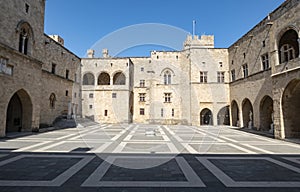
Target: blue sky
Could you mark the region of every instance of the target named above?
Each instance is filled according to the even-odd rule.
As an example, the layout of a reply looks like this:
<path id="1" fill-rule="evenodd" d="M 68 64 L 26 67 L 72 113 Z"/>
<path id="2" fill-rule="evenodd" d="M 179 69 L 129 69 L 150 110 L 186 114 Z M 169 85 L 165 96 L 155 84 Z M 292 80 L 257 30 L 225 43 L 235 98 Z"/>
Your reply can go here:
<path id="1" fill-rule="evenodd" d="M 91 48 L 96 42 L 111 33 L 121 28 L 137 24 L 148 23 L 160 23 L 177 27 L 192 33 L 192 21 L 196 19 L 196 34 L 200 35 L 204 34 L 209 35 L 215 35 L 215 47 L 220 48 L 227 48 L 247 32 L 281 4 L 285 0 L 185 0 L 46 0 L 45 29 L 45 34 L 57 34 L 64 38 L 66 47 L 80 57 L 84 57 L 87 49 Z M 157 46 L 140 46 L 132 48 L 121 54 L 121 56 L 149 56 L 149 50 L 155 49 L 167 49 L 168 48 Z"/>

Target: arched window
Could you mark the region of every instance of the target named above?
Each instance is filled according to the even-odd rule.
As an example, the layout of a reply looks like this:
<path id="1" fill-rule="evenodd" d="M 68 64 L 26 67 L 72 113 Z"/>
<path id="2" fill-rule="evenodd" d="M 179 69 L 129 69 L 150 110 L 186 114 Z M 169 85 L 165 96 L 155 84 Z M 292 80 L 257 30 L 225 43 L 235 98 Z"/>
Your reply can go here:
<path id="1" fill-rule="evenodd" d="M 171 84 L 171 73 L 168 69 L 164 74 L 164 84 L 167 85 Z"/>
<path id="2" fill-rule="evenodd" d="M 113 78 L 113 84 L 116 85 L 125 85 L 126 83 L 126 78 L 124 74 L 121 72 L 119 72 L 115 74 Z"/>
<path id="3" fill-rule="evenodd" d="M 55 108 L 56 97 L 54 93 L 52 93 L 49 98 L 50 102 L 50 108 L 53 109 Z"/>
<path id="4" fill-rule="evenodd" d="M 21 28 L 21 30 L 19 36 L 19 52 L 23 53 L 23 54 L 27 55 L 28 51 L 28 47 L 29 35 L 29 30 L 25 28 Z"/>
<path id="5" fill-rule="evenodd" d="M 83 78 L 83 85 L 94 85 L 95 83 L 95 79 L 93 74 L 92 73 L 88 73 L 84 75 Z"/>
<path id="6" fill-rule="evenodd" d="M 19 52 L 20 52 L 26 55 L 30 54 L 34 40 L 34 36 L 32 28 L 29 23 L 23 20 L 22 20 L 17 24 L 16 29 L 17 35 L 18 35 L 17 39 L 18 43 L 18 48 Z"/>
<path id="7" fill-rule="evenodd" d="M 103 72 L 99 75 L 98 80 L 98 85 L 110 85 L 110 75 L 107 73 Z"/>
<path id="8" fill-rule="evenodd" d="M 296 31 L 292 29 L 290 29 L 283 34 L 279 42 L 279 53 L 280 63 L 282 63 L 287 62 L 296 58 L 299 56 L 299 50 L 298 35 Z"/>

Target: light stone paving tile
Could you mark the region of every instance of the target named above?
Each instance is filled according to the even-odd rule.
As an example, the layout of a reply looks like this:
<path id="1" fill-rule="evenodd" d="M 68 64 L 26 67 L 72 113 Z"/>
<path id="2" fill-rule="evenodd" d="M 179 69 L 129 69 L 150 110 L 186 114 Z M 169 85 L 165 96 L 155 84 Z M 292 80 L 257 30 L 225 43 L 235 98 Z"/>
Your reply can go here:
<path id="1" fill-rule="evenodd" d="M 107 142 L 105 143 L 90 153 L 101 153 L 113 143 L 111 142 Z"/>
<path id="2" fill-rule="evenodd" d="M 14 152 L 28 152 L 32 151 L 32 149 L 45 145 L 52 143 L 52 141 L 46 141 L 42 142 L 44 141 L 39 141 L 39 143 L 25 147 L 23 147 L 13 151 Z"/>
<path id="3" fill-rule="evenodd" d="M 229 143 L 225 144 L 225 143 L 220 144 L 218 143 L 208 144 L 204 144 L 200 143 L 202 144 L 188 144 L 197 152 L 195 153 L 206 154 L 257 154 L 254 152 L 246 149 Z M 196 147 L 198 148 L 195 148 Z"/>
<path id="4" fill-rule="evenodd" d="M 3 149 L 11 149 L 16 150 L 29 147 L 35 145 L 39 144 L 39 141 L 25 141 L 27 142 L 19 141 L 13 141 L 7 140 L 9 141 L 1 142 L 0 143 L 0 148 Z"/>
<path id="5" fill-rule="evenodd" d="M 99 148 L 104 144 L 103 142 L 101 143 L 83 142 L 78 142 L 64 141 L 58 144 L 59 145 L 52 146 L 49 148 L 43 150 L 42 152 L 56 152 L 61 153 L 59 152 L 76 153 L 94 153 L 95 150 Z M 89 148 L 91 150 L 82 151 L 78 150 L 81 148 L 82 149 L 87 149 Z M 76 150 L 77 148 L 77 152 Z"/>
<path id="6" fill-rule="evenodd" d="M 266 144 L 262 145 L 254 144 L 253 143 L 252 148 L 253 146 L 262 150 L 264 150 L 270 152 L 274 154 L 300 154 L 300 148 L 298 147 L 293 147 L 289 145 L 281 145 L 283 144 L 272 145 Z"/>
<path id="7" fill-rule="evenodd" d="M 273 152 L 259 148 L 260 147 L 255 147 L 254 145 L 248 144 L 244 144 L 242 145 L 252 149 L 259 151 L 263 154 L 275 154 Z"/>
<path id="8" fill-rule="evenodd" d="M 177 153 L 179 152 L 175 145 L 171 143 L 166 143 L 148 142 L 142 142 L 144 143 L 136 142 L 121 142 L 114 150 L 112 153 L 135 153 L 139 154 L 148 153 L 159 153 L 157 154 L 166 153 Z"/>
<path id="9" fill-rule="evenodd" d="M 174 158 L 173 156 L 167 157 L 148 156 L 144 157 L 138 156 L 109 156 L 107 160 L 102 163 L 90 176 L 80 187 L 153 187 L 151 188 L 160 187 L 207 187 L 186 161 L 183 157 L 175 157 L 176 162 L 183 173 L 187 180 L 188 181 L 101 181 L 101 180 L 109 169 L 111 165 L 108 161 L 113 163 L 116 159 L 120 158 L 137 159 L 167 159 Z M 143 162 L 142 160 L 139 162 Z"/>
<path id="10" fill-rule="evenodd" d="M 269 188 L 279 187 L 277 188 L 284 187 L 300 187 L 300 182 L 288 181 L 235 181 L 225 173 L 219 168 L 209 161 L 211 159 L 216 159 L 220 160 L 222 159 L 237 160 L 235 159 L 244 160 L 248 160 L 252 159 L 257 160 L 266 160 L 273 163 L 300 174 L 300 169 L 291 165 L 287 164 L 271 158 L 267 157 L 196 157 L 196 159 L 208 169 L 216 177 L 227 187 L 256 187 L 254 188 L 261 187 L 265 187 Z"/>
<path id="11" fill-rule="evenodd" d="M 69 155 L 19 155 L 17 156 L 0 162 L 0 167 L 2 166 L 27 157 L 40 158 L 50 158 L 48 159 L 55 158 L 81 158 L 81 160 L 77 163 L 69 168 L 61 174 L 54 179 L 53 180 L 45 181 L 34 181 L 36 180 L 31 181 L 25 180 L 27 181 L 21 180 L 0 180 L 0 186 L 14 186 L 12 187 L 19 186 L 34 187 L 38 186 L 43 187 L 58 187 L 62 185 L 70 178 L 91 161 L 95 156 L 89 156 Z"/>

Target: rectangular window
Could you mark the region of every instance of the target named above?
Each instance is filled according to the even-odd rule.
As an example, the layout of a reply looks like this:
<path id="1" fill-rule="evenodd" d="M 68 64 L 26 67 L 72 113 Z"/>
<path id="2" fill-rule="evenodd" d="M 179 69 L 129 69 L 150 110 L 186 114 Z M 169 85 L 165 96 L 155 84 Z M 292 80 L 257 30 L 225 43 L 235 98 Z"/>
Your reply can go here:
<path id="1" fill-rule="evenodd" d="M 66 70 L 66 79 L 69 79 L 69 70 Z"/>
<path id="2" fill-rule="evenodd" d="M 25 3 L 25 12 L 28 13 L 29 13 L 29 8 L 30 8 L 29 4 Z"/>
<path id="3" fill-rule="evenodd" d="M 172 102 L 171 101 L 171 93 L 164 93 L 165 102 L 168 103 Z"/>
<path id="4" fill-rule="evenodd" d="M 145 100 L 146 94 L 144 93 L 140 93 L 139 96 L 140 101 L 139 99 L 140 102 L 145 102 Z"/>
<path id="5" fill-rule="evenodd" d="M 56 73 L 56 64 L 52 64 L 51 73 L 54 74 Z"/>
<path id="6" fill-rule="evenodd" d="M 231 70 L 231 80 L 234 81 L 236 80 L 236 77 L 235 70 Z"/>
<path id="7" fill-rule="evenodd" d="M 262 67 L 264 71 L 269 69 L 270 68 L 269 63 L 269 58 L 268 54 L 265 54 L 261 56 L 262 66 Z"/>
<path id="8" fill-rule="evenodd" d="M 140 87 L 145 87 L 145 80 L 140 80 Z"/>
<path id="9" fill-rule="evenodd" d="M 93 107 L 93 105 L 89 105 L 89 109 L 92 109 Z"/>
<path id="10" fill-rule="evenodd" d="M 141 72 L 144 72 L 144 67 L 141 67 Z"/>
<path id="11" fill-rule="evenodd" d="M 144 108 L 140 108 L 140 115 L 145 115 L 145 109 Z"/>
<path id="12" fill-rule="evenodd" d="M 243 76 L 244 78 L 248 77 L 249 73 L 248 75 L 248 66 L 249 65 L 245 64 L 242 66 L 243 72 Z"/>
<path id="13" fill-rule="evenodd" d="M 105 110 L 104 112 L 104 116 L 108 116 L 108 110 Z"/>
<path id="14" fill-rule="evenodd" d="M 7 74 L 5 75 L 9 75 L 11 76 L 13 72 L 13 66 L 8 65 L 8 59 L 4 58 L 1 58 L 0 56 L 0 73 Z"/>
<path id="15" fill-rule="evenodd" d="M 207 73 L 209 72 L 201 71 L 200 72 L 200 83 L 207 83 Z"/>
<path id="16" fill-rule="evenodd" d="M 92 94 L 91 92 L 89 95 L 89 98 L 93 98 L 94 96 L 93 92 Z"/>
<path id="17" fill-rule="evenodd" d="M 220 83 L 224 83 L 225 81 L 225 72 L 217 72 L 217 82 Z"/>
<path id="18" fill-rule="evenodd" d="M 77 93 L 75 91 L 74 96 L 75 99 L 77 97 Z"/>
<path id="19" fill-rule="evenodd" d="M 117 93 L 112 93 L 112 98 L 117 98 Z"/>
<path id="20" fill-rule="evenodd" d="M 175 113 L 175 111 L 176 110 L 172 109 L 172 115 L 171 113 L 172 117 L 174 117 Z"/>
<path id="21" fill-rule="evenodd" d="M 266 45 L 265 39 L 263 42 L 262 40 L 262 46 L 265 47 Z"/>
<path id="22" fill-rule="evenodd" d="M 164 115 L 164 110 L 165 109 L 161 108 L 161 117 L 165 116 Z"/>

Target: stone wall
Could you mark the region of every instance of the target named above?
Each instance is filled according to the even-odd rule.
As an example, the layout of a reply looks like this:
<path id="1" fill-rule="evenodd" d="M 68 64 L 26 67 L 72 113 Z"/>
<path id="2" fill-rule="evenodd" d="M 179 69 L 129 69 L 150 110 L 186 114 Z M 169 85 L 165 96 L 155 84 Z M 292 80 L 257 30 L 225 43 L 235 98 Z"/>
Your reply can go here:
<path id="1" fill-rule="evenodd" d="M 19 124 L 19 131 L 38 131 L 40 124 L 46 124 L 51 125 L 56 116 L 62 115 L 62 111 L 68 110 L 68 103 L 70 102 L 79 107 L 81 102 L 80 93 L 80 58 L 44 34 L 44 22 L 45 0 L 29 0 L 25 1 L 13 0 L 2 0 L 0 8 L 0 22 L 1 26 L 0 33 L 0 59 L 7 61 L 5 67 L 11 69 L 11 74 L 7 74 L 1 70 L 0 75 L 0 84 L 1 92 L 0 107 L 2 116 L 0 118 L 0 136 L 6 135 L 6 125 L 10 122 L 14 124 Z M 8 113 L 9 104 L 14 94 L 18 95 L 21 105 L 22 117 L 15 119 L 14 112 Z M 27 53 L 19 50 L 20 34 L 22 33 L 28 38 Z M 49 98 L 51 93 L 56 94 L 56 104 L 54 109 L 49 108 Z M 56 74 L 51 74 L 52 63 L 57 63 Z M 66 70 L 69 70 L 69 79 L 66 79 Z M 77 79 L 75 82 L 75 73 L 77 73 Z M 65 96 L 68 89 L 68 97 Z M 26 32 L 21 32 L 24 28 Z"/>
<path id="2" fill-rule="evenodd" d="M 287 30 L 292 29 L 299 35 L 300 24 L 299 19 L 300 3 L 296 0 L 289 0 L 284 2 L 284 3 L 258 24 L 240 39 L 231 46 L 229 48 L 229 63 L 230 71 L 235 70 L 236 80 L 231 79 L 230 90 L 230 98 L 231 102 L 236 101 L 240 112 L 239 117 L 241 127 L 248 126 L 243 120 L 243 102 L 246 98 L 249 99 L 253 107 L 253 119 L 254 127 L 258 129 L 262 129 L 266 116 L 273 116 L 275 128 L 275 138 L 284 138 L 284 127 L 283 122 L 290 117 L 284 117 L 282 113 L 282 94 L 286 87 L 288 82 L 298 78 L 297 73 L 292 71 L 299 71 L 299 59 L 292 60 L 283 64 L 280 64 L 279 59 L 279 42 L 281 37 Z M 265 109 L 262 109 L 262 102 L 267 95 L 274 101 L 273 106 L 274 114 L 262 114 Z M 262 60 L 262 55 L 264 55 L 268 53 L 270 69 L 263 69 Z M 248 64 L 248 77 L 244 78 L 242 65 Z"/>

